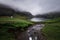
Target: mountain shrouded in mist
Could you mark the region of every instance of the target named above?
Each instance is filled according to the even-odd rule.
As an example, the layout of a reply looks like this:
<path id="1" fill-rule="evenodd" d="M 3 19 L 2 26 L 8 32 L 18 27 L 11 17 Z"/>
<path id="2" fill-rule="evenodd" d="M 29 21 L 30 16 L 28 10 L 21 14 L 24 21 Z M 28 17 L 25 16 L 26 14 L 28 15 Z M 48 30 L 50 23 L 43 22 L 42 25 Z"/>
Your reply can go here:
<path id="1" fill-rule="evenodd" d="M 6 5 L 0 4 L 0 16 L 12 16 L 13 15 L 15 11 L 13 9 Z"/>
<path id="2" fill-rule="evenodd" d="M 58 18 L 60 17 L 60 12 L 59 11 L 55 12 L 56 11 L 52 12 L 51 12 L 40 15 L 40 14 L 35 15 L 35 17 L 42 18 L 40 17 L 45 18 L 51 19 Z"/>
<path id="3" fill-rule="evenodd" d="M 31 12 L 31 14 L 35 15 L 38 14 L 44 14 L 48 12 L 56 11 L 60 11 L 60 0 L 0 0 L 0 3 L 8 5 L 15 9 L 15 8 L 19 10 L 21 10 Z"/>
<path id="4" fill-rule="evenodd" d="M 0 4 L 0 16 L 15 16 L 13 15 L 17 14 L 21 16 L 32 17 L 32 14 L 28 12 L 24 11 L 19 11 L 12 8 L 6 5 Z"/>

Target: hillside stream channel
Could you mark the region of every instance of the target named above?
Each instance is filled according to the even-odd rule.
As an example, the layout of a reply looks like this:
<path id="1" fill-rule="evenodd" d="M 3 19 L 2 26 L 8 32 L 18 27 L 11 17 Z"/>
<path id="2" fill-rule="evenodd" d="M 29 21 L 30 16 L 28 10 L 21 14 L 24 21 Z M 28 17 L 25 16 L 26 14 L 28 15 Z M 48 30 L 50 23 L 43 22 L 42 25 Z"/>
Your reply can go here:
<path id="1" fill-rule="evenodd" d="M 22 32 L 18 33 L 17 40 L 44 40 L 46 39 L 42 36 L 41 29 L 46 25 L 42 24 L 37 24 L 33 25 L 29 27 L 28 28 L 27 30 Z M 41 18 L 42 19 L 34 18 L 32 19 L 31 20 L 31 21 L 38 22 L 45 20 Z"/>

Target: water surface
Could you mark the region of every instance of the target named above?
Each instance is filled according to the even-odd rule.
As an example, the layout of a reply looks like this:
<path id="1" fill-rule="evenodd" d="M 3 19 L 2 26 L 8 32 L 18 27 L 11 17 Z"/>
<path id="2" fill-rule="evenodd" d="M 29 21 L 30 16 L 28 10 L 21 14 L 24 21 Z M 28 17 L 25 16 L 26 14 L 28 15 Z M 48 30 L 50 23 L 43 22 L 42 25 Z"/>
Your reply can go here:
<path id="1" fill-rule="evenodd" d="M 34 25 L 30 27 L 25 31 L 19 33 L 17 37 L 18 40 L 41 40 L 41 31 L 40 33 L 41 30 L 44 26 L 44 24 L 37 24 L 35 25 Z"/>
<path id="2" fill-rule="evenodd" d="M 47 19 L 41 18 L 32 18 L 31 21 L 35 22 L 39 22 L 44 21 Z"/>

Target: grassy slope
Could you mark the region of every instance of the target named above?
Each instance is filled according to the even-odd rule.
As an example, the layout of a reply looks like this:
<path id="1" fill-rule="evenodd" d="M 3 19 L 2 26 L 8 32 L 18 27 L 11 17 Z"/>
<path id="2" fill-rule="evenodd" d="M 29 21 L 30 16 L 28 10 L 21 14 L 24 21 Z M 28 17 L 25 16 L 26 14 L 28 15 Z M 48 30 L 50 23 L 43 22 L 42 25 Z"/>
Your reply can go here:
<path id="1" fill-rule="evenodd" d="M 47 37 L 47 40 L 60 40 L 60 18 L 54 19 L 53 20 L 48 20 L 48 22 L 46 21 L 45 27 L 42 29 L 42 31 L 45 35 Z M 53 22 L 50 24 L 48 22 Z M 54 22 L 54 23 L 53 23 Z"/>
<path id="2" fill-rule="evenodd" d="M 16 27 L 25 27 L 29 25 L 30 24 L 32 24 L 30 21 L 21 19 L 15 18 L 0 18 L 0 24 L 8 24 L 10 27 L 10 25 Z"/>
<path id="3" fill-rule="evenodd" d="M 11 18 L 13 19 L 9 18 L 0 18 L 0 28 L 1 26 L 0 31 L 0 40 L 15 40 L 14 35 L 11 33 L 9 33 L 7 32 L 9 27 L 15 28 L 20 27 L 24 28 L 33 23 L 30 22 L 30 21 L 17 18 Z"/>

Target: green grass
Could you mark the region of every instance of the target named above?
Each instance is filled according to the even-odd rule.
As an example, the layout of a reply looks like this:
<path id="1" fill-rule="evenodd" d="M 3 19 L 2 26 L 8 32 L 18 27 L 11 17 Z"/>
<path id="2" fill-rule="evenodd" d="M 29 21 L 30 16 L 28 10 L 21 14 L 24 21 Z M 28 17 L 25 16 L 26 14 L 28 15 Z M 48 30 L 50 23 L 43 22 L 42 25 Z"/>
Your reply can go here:
<path id="1" fill-rule="evenodd" d="M 43 34 L 47 37 L 47 40 L 60 40 L 60 20 L 59 22 L 60 19 L 60 18 L 58 19 L 48 20 L 49 21 L 53 23 L 49 24 L 50 23 L 46 22 L 45 26 L 42 30 Z M 54 24 L 53 22 L 54 20 Z"/>
<path id="2" fill-rule="evenodd" d="M 28 26 L 33 24 L 33 23 L 27 20 L 25 20 L 21 18 L 22 19 L 18 18 L 5 18 L 1 17 L 0 20 L 0 40 L 15 40 L 15 37 L 13 36 L 16 36 L 12 33 L 8 33 L 9 28 L 13 28 L 14 29 L 19 28 L 23 29 L 27 27 L 30 27 Z"/>
<path id="3" fill-rule="evenodd" d="M 0 18 L 0 24 L 5 26 L 9 26 L 16 27 L 26 27 L 31 24 L 33 23 L 27 20 L 20 19 L 16 18 Z M 4 24 L 5 24 L 6 25 L 4 25 Z"/>
<path id="4" fill-rule="evenodd" d="M 56 18 L 54 19 L 50 19 L 43 22 L 47 22 L 45 23 L 53 22 L 51 23 L 55 22 L 53 23 L 60 22 L 60 18 Z"/>
<path id="5" fill-rule="evenodd" d="M 12 33 L 0 32 L 0 40 L 15 40 L 14 35 Z"/>

